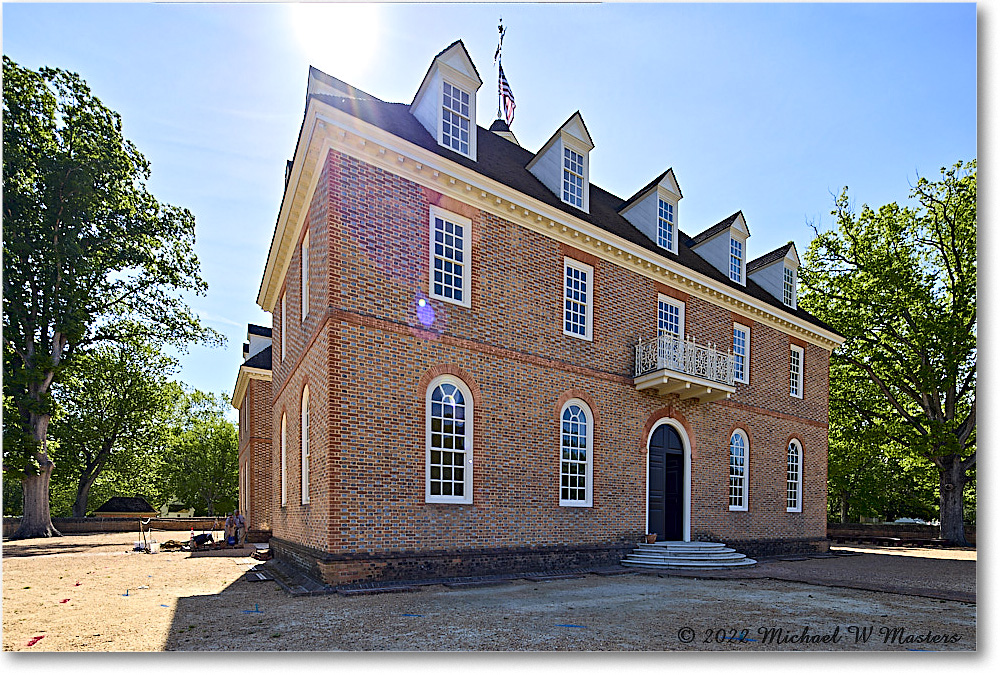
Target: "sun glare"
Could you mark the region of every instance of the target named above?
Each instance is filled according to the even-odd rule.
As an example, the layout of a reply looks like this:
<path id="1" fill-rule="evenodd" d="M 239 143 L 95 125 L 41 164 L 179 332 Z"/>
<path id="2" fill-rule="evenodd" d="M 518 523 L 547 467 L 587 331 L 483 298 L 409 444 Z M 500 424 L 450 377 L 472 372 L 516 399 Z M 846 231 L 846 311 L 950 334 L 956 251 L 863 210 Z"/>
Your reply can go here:
<path id="1" fill-rule="evenodd" d="M 349 82 L 355 83 L 363 80 L 372 62 L 379 39 L 381 7 L 376 4 L 352 3 L 297 3 L 289 6 L 292 27 L 297 45 L 310 64 L 329 74 Z"/>

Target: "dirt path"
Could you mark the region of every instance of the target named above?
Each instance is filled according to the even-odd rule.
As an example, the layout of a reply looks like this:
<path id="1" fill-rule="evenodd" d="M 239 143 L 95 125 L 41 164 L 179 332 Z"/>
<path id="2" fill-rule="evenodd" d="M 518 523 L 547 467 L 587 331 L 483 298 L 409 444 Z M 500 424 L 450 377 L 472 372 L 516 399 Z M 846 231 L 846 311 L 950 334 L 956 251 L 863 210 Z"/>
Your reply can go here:
<path id="1" fill-rule="evenodd" d="M 307 650 L 840 650 L 976 649 L 976 606 L 971 603 L 762 578 L 706 579 L 653 575 L 597 576 L 537 583 L 521 580 L 498 586 L 458 589 L 429 585 L 418 592 L 348 597 L 333 595 L 291 598 L 271 582 L 249 583 L 242 574 L 257 563 L 248 557 L 192 556 L 186 553 L 129 553 L 134 536 L 118 534 L 70 536 L 43 542 L 5 542 L 3 549 L 3 649 L 7 651 Z M 879 556 L 878 566 L 886 569 L 902 557 Z M 847 568 L 865 555 L 828 561 Z M 787 569 L 807 570 L 806 563 L 784 562 Z M 957 562 L 926 558 L 925 565 Z"/>

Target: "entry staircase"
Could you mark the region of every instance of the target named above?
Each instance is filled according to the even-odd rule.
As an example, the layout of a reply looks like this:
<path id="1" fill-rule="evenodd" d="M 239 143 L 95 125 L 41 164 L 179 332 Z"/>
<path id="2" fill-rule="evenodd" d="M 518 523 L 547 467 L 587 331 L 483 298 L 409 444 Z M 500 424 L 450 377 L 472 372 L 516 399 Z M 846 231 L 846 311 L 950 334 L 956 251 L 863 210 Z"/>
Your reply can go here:
<path id="1" fill-rule="evenodd" d="M 650 544 L 642 543 L 622 560 L 622 565 L 636 567 L 683 569 L 694 568 L 706 568 L 721 569 L 754 566 L 757 561 L 726 547 L 723 543 L 705 542 L 664 541 Z"/>

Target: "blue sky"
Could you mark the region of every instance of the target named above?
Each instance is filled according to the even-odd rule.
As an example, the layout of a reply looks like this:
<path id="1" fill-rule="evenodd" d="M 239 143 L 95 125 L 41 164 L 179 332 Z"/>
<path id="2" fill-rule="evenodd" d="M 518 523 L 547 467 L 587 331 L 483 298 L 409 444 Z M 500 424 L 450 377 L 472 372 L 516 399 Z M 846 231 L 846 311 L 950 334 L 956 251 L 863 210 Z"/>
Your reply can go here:
<path id="1" fill-rule="evenodd" d="M 3 53 L 26 67 L 52 66 L 79 72 L 105 104 L 122 114 L 126 134 L 152 163 L 151 190 L 161 201 L 189 208 L 197 216 L 197 249 L 210 293 L 189 300 L 206 322 L 229 337 L 226 349 L 190 348 L 178 378 L 206 391 L 232 393 L 248 322 L 270 325 L 270 317 L 255 304 L 282 194 L 285 161 L 291 158 L 302 118 L 307 71 L 310 63 L 387 101 L 410 102 L 433 56 L 456 39 L 463 39 L 483 80 L 477 122 L 487 127 L 495 116 L 497 19 L 502 15 L 507 28 L 503 67 L 517 99 L 514 132 L 523 146 L 535 151 L 575 111 L 579 109 L 597 146 L 591 154 L 591 181 L 625 198 L 668 167 L 673 167 L 684 194 L 678 213 L 681 228 L 693 234 L 742 209 L 750 228 L 749 255 L 755 257 L 793 239 L 802 254 L 812 236 L 809 222 L 829 227 L 834 193 L 848 185 L 857 205 L 903 200 L 918 175 L 935 177 L 940 167 L 977 157 L 977 20 L 975 4 L 866 4 L 692 5 L 677 4 L 373 5 L 323 6 L 186 4 L 106 5 L 4 4 Z"/>

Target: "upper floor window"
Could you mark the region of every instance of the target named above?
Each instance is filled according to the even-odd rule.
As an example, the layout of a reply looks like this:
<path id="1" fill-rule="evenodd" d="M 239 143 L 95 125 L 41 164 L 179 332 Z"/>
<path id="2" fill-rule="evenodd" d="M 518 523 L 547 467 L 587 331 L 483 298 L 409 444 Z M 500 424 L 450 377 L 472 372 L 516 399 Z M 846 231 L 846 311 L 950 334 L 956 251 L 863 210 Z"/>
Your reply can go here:
<path id="1" fill-rule="evenodd" d="M 310 429 L 309 418 L 309 389 L 306 385 L 303 389 L 301 404 L 301 504 L 308 504 L 310 500 L 310 493 L 309 489 L 310 483 L 310 438 L 309 433 Z"/>
<path id="2" fill-rule="evenodd" d="M 287 427 L 286 416 L 283 412 L 281 420 L 280 437 L 280 492 L 281 506 L 287 505 L 287 490 L 286 486 L 287 464 Z"/>
<path id="3" fill-rule="evenodd" d="M 747 510 L 747 441 L 743 430 L 735 430 L 731 437 L 729 458 L 729 510 Z"/>
<path id="4" fill-rule="evenodd" d="M 279 335 L 280 343 L 280 358 L 283 362 L 285 358 L 285 346 L 287 341 L 286 326 L 285 316 L 286 318 L 287 293 L 283 293 L 281 298 L 280 323 L 280 331 Z"/>
<path id="5" fill-rule="evenodd" d="M 790 347 L 790 396 L 798 398 L 803 398 L 803 348 L 794 345 Z"/>
<path id="6" fill-rule="evenodd" d="M 793 440 L 789 443 L 788 450 L 786 484 L 786 510 L 789 512 L 801 512 L 802 455 L 801 448 L 797 441 Z"/>
<path id="7" fill-rule="evenodd" d="M 796 279 L 796 274 L 794 270 L 785 266 L 783 276 L 783 302 L 788 306 L 794 308 L 796 304 L 796 295 L 795 291 Z"/>
<path id="8" fill-rule="evenodd" d="M 657 241 L 658 245 L 671 251 L 674 250 L 675 227 L 674 210 L 674 204 L 659 198 L 658 203 L 658 220 Z"/>
<path id="9" fill-rule="evenodd" d="M 303 238 L 301 248 L 301 318 L 303 322 L 309 313 L 309 234 L 307 230 Z"/>
<path id="10" fill-rule="evenodd" d="M 465 155 L 471 154 L 469 145 L 471 124 L 470 115 L 470 94 L 463 90 L 445 81 L 443 87 L 442 120 L 442 143 L 447 146 Z"/>
<path id="11" fill-rule="evenodd" d="M 584 183 L 584 156 L 567 147 L 564 147 L 563 182 L 563 201 L 582 209 L 584 201 L 583 189 Z"/>
<path id="12" fill-rule="evenodd" d="M 430 296 L 467 307 L 471 306 L 470 286 L 471 276 L 471 220 L 431 206 L 430 215 Z"/>
<path id="13" fill-rule="evenodd" d="M 743 242 L 733 236 L 730 240 L 730 264 L 729 275 L 732 280 L 738 283 L 743 283 Z"/>
<path id="14" fill-rule="evenodd" d="M 472 394 L 462 381 L 452 376 L 444 375 L 433 380 L 428 388 L 426 407 L 426 485 L 425 498 L 427 502 L 450 503 L 472 503 Z"/>
<path id="15" fill-rule="evenodd" d="M 592 485 L 592 469 L 593 461 L 592 452 L 593 432 L 592 417 L 589 407 L 582 400 L 574 399 L 564 405 L 561 416 L 560 506 L 593 506 Z"/>
<path id="16" fill-rule="evenodd" d="M 733 348 L 735 380 L 747 384 L 749 380 L 750 328 L 739 324 L 734 324 L 733 333 Z"/>
<path id="17" fill-rule="evenodd" d="M 671 334 L 683 339 L 684 333 L 684 311 L 685 307 L 684 303 L 664 295 L 660 295 L 658 301 L 657 324 L 657 335 Z"/>
<path id="18" fill-rule="evenodd" d="M 592 281 L 593 267 L 566 257 L 564 264 L 564 334 L 589 340 L 592 339 L 592 320 L 593 304 Z"/>

